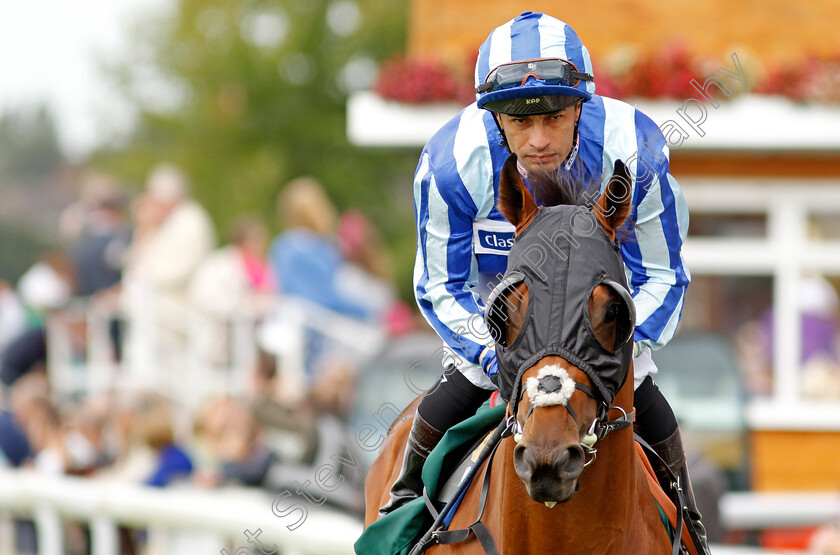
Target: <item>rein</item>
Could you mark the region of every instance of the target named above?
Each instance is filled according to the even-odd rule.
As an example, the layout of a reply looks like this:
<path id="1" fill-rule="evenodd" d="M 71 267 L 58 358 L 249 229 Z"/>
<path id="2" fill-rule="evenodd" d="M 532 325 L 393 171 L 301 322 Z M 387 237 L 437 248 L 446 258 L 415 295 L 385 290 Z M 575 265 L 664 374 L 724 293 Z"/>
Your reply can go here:
<path id="1" fill-rule="evenodd" d="M 409 555 L 420 555 L 435 544 L 447 544 L 465 542 L 471 533 L 476 535 L 488 555 L 499 555 L 491 534 L 481 520 L 485 506 L 490 483 L 490 470 L 493 457 L 502 439 L 510 435 L 506 421 L 502 420 L 486 443 L 475 462 L 466 475 L 462 479 L 454 496 L 438 514 L 435 510 L 433 504 L 428 500 L 427 493 L 424 487 L 424 496 L 427 500 L 425 505 L 435 517 L 434 523 L 409 553 Z M 453 531 L 446 530 L 446 525 L 444 521 L 450 512 L 454 511 L 480 468 L 485 460 L 488 460 L 480 496 L 480 504 L 478 517 L 474 523 L 467 528 Z"/>

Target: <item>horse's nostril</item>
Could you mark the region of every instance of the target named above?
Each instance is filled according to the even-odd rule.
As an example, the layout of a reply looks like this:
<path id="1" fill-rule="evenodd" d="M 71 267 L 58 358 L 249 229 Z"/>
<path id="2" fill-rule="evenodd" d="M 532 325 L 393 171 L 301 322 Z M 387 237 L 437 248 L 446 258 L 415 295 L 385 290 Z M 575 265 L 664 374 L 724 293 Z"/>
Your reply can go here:
<path id="1" fill-rule="evenodd" d="M 537 462 L 532 452 L 528 449 L 526 445 L 519 443 L 514 449 L 514 461 L 516 466 L 524 470 L 525 469 L 532 471 L 536 468 Z"/>
<path id="2" fill-rule="evenodd" d="M 585 457 L 583 450 L 579 445 L 573 445 L 566 449 L 556 463 L 556 467 L 558 470 L 558 474 L 562 479 L 575 478 L 579 476 L 583 469 Z"/>

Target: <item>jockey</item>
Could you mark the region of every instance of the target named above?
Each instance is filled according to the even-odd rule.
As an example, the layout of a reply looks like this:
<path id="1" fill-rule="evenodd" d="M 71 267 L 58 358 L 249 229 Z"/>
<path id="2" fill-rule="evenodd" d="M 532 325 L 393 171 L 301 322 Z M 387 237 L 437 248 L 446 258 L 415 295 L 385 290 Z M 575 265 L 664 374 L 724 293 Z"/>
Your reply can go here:
<path id="1" fill-rule="evenodd" d="M 472 415 L 492 392 L 498 367 L 492 340 L 483 319 L 471 316 L 483 313 L 483 302 L 504 270 L 515 229 L 496 208 L 500 171 L 510 152 L 518 156 L 520 172 L 561 171 L 605 187 L 617 159 L 624 162 L 633 176 L 631 218 L 635 224 L 620 248 L 637 313 L 634 341 L 634 382 L 637 431 L 681 480 L 690 516 L 688 526 L 699 553 L 708 554 L 704 529 L 691 490 L 679 429 L 673 411 L 650 377 L 658 372 L 650 353 L 666 344 L 676 332 L 690 275 L 679 253 L 688 227 L 688 211 L 678 184 L 669 172 L 668 148 L 661 132 L 650 118 L 624 102 L 596 95 L 589 53 L 570 26 L 545 14 L 526 12 L 492 31 L 479 50 L 475 73 L 477 99 L 442 127 L 424 147 L 415 173 L 414 192 L 418 243 L 414 273 L 415 296 L 425 318 L 447 344 L 443 375 L 422 399 L 410 433 L 400 475 L 391 491 L 391 500 L 379 513 L 387 513 L 422 493 L 421 470 L 426 457 L 448 428 Z M 665 469 L 656 469 L 661 482 L 669 483 Z"/>

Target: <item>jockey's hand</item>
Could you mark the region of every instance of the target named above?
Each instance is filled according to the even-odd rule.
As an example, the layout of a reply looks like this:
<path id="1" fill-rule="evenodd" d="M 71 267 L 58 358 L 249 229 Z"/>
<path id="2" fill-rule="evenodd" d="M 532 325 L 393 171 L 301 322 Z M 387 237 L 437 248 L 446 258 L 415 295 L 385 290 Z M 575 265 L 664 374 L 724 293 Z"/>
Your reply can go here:
<path id="1" fill-rule="evenodd" d="M 496 383 L 497 375 L 499 370 L 498 361 L 494 347 L 487 347 L 483 352 L 480 358 L 481 366 L 483 371 L 494 384 Z"/>

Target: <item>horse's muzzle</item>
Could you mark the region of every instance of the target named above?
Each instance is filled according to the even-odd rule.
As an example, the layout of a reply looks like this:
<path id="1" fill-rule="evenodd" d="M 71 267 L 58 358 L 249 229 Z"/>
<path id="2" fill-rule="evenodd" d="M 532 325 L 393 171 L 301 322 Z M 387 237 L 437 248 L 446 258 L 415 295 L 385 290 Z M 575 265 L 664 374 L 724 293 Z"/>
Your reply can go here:
<path id="1" fill-rule="evenodd" d="M 539 502 L 564 502 L 570 499 L 576 490 L 578 480 L 584 468 L 585 456 L 583 448 L 578 444 L 571 444 L 562 449 L 555 446 L 545 450 L 531 448 L 526 442 L 521 442 L 514 449 L 514 467 L 518 475 L 525 485 L 530 497 Z"/>

